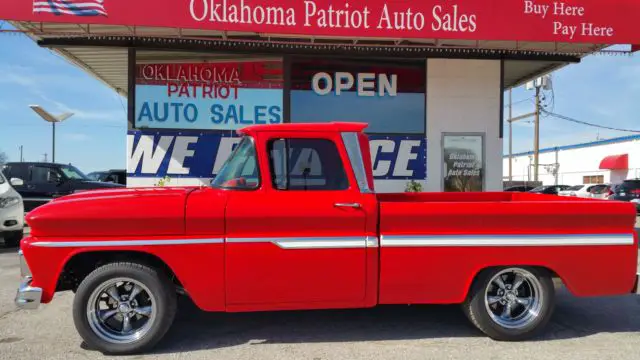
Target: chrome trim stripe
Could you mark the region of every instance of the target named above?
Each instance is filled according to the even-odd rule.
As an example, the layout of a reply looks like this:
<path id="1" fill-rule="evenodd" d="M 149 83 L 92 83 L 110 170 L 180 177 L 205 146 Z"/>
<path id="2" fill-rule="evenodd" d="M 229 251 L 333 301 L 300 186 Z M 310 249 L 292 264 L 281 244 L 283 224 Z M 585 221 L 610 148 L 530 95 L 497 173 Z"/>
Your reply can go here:
<path id="1" fill-rule="evenodd" d="M 272 243 L 283 249 L 328 249 L 351 248 L 366 248 L 370 243 L 370 238 L 366 237 L 279 237 L 275 238 L 226 238 L 227 243 Z"/>
<path id="2" fill-rule="evenodd" d="M 404 236 L 386 235 L 381 237 L 381 247 L 445 247 L 468 246 L 478 247 L 481 246 L 587 246 L 610 245 L 634 245 L 634 237 L 630 234 L 589 234 L 587 235 L 552 235 L 548 236 L 540 235 L 520 235 L 471 236 L 461 235 L 439 236 L 432 236 L 408 235 Z"/>
<path id="3" fill-rule="evenodd" d="M 221 238 L 211 238 L 209 239 L 178 239 L 156 240 L 127 240 L 105 241 L 75 241 L 51 242 L 41 241 L 32 243 L 33 246 L 57 248 L 64 247 L 114 247 L 137 246 L 150 246 L 173 245 L 183 245 L 206 244 L 221 244 L 225 241 Z"/>
<path id="4" fill-rule="evenodd" d="M 370 248 L 374 248 L 379 246 L 379 241 L 378 237 L 368 236 L 366 238 L 366 247 Z"/>

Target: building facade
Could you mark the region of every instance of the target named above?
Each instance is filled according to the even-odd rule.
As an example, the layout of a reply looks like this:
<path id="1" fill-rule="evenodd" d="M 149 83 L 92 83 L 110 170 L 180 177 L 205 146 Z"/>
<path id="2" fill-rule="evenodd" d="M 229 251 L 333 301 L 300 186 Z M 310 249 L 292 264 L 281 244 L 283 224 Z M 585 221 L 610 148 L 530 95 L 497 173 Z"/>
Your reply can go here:
<path id="1" fill-rule="evenodd" d="M 539 157 L 539 179 L 545 185 L 572 185 L 606 183 L 619 183 L 627 179 L 640 179 L 640 135 L 634 135 L 586 143 L 551 148 L 541 149 Z M 513 154 L 512 163 L 513 181 L 533 181 L 533 152 Z M 504 156 L 503 161 L 504 170 L 508 169 L 509 163 L 509 156 Z M 508 180 L 508 174 L 505 170 L 504 180 Z"/>

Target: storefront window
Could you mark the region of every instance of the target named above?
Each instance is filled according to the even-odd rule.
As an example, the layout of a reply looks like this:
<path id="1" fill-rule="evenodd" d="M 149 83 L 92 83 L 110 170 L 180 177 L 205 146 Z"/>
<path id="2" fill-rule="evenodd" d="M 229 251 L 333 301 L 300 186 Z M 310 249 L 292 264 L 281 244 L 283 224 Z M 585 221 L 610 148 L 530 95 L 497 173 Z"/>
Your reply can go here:
<path id="1" fill-rule="evenodd" d="M 293 58 L 291 65 L 291 122 L 303 122 L 318 123 L 334 121 L 363 122 L 368 124 L 366 131 L 369 135 L 374 178 L 378 180 L 426 180 L 426 66 L 424 61 L 376 61 L 348 60 L 332 58 Z"/>
<path id="2" fill-rule="evenodd" d="M 380 63 L 374 62 L 307 59 L 297 59 L 292 62 L 291 122 L 320 122 L 337 121 L 364 122 L 369 124 L 367 133 L 388 134 L 425 134 L 425 87 L 425 62 L 397 63 Z"/>

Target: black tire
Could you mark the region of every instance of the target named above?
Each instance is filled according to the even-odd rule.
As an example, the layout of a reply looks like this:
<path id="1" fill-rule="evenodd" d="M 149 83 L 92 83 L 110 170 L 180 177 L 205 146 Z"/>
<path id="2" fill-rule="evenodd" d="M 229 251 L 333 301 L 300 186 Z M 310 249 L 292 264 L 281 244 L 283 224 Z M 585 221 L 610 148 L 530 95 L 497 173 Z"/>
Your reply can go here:
<path id="1" fill-rule="evenodd" d="M 24 235 L 23 230 L 18 230 L 20 231 L 16 231 L 6 232 L 3 234 L 5 247 L 10 248 L 14 247 L 18 247 L 23 236 Z"/>
<path id="2" fill-rule="evenodd" d="M 91 272 L 82 282 L 78 288 L 73 302 L 73 317 L 76 328 L 88 347 L 112 355 L 124 355 L 140 353 L 151 349 L 162 339 L 169 329 L 175 317 L 177 306 L 175 287 L 162 271 L 142 264 L 126 262 L 119 262 L 104 265 Z M 100 336 L 92 329 L 87 311 L 90 306 L 89 302 L 93 292 L 106 282 L 118 278 L 130 278 L 146 286 L 155 298 L 154 308 L 156 312 L 155 319 L 148 331 L 138 339 L 125 343 L 109 341 Z"/>
<path id="3" fill-rule="evenodd" d="M 555 305 L 555 289 L 551 276 L 547 270 L 527 267 L 504 267 L 484 270 L 475 279 L 466 301 L 463 304 L 463 310 L 465 314 L 474 326 L 492 339 L 500 341 L 520 341 L 529 339 L 534 337 L 544 330 L 552 315 Z M 516 328 L 507 327 L 503 326 L 493 319 L 489 309 L 485 300 L 488 288 L 491 284 L 492 279 L 503 271 L 516 269 L 530 273 L 538 281 L 540 305 L 538 316 Z"/>

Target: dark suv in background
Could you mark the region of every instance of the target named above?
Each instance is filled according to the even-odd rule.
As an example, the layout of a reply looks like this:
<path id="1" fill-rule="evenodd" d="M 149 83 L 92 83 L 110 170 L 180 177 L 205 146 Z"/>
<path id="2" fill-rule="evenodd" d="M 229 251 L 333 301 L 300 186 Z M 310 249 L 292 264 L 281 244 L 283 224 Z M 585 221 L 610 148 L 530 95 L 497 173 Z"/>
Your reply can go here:
<path id="1" fill-rule="evenodd" d="M 640 211 L 640 179 L 633 180 L 626 180 L 616 187 L 613 195 L 611 198 L 612 200 L 623 201 L 627 201 L 634 202 L 639 213 Z"/>
<path id="2" fill-rule="evenodd" d="M 112 169 L 112 170 L 92 172 L 86 175 L 92 180 L 103 182 L 109 182 L 124 185 L 126 185 L 126 170 L 120 170 Z"/>
<path id="3" fill-rule="evenodd" d="M 68 165 L 49 163 L 20 162 L 16 163 L 7 163 L 2 170 L 5 176 L 23 199 L 25 211 L 28 212 L 52 200 L 52 199 L 73 193 L 77 191 L 110 188 L 119 188 L 123 187 L 122 185 L 111 183 L 93 181 L 74 166 Z"/>

